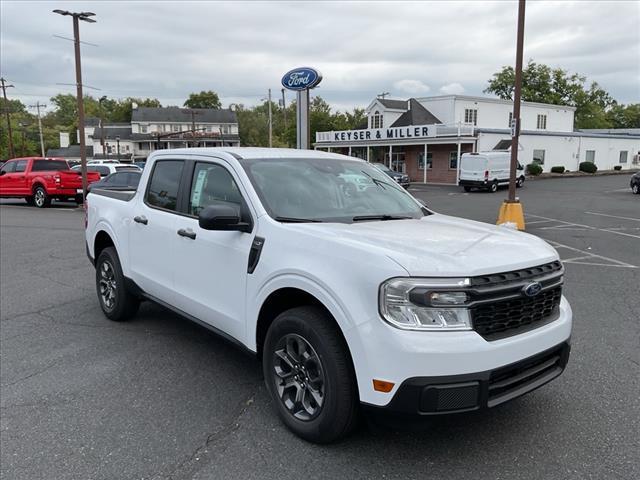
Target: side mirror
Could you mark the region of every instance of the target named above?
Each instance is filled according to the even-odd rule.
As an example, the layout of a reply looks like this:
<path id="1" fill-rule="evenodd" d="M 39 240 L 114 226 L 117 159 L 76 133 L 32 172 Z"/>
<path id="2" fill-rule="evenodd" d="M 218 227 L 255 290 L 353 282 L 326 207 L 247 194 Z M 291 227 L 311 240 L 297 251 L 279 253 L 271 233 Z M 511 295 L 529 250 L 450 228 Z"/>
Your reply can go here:
<path id="1" fill-rule="evenodd" d="M 241 222 L 240 207 L 227 204 L 220 203 L 208 206 L 201 211 L 198 218 L 200 228 L 205 230 L 224 231 L 239 231 L 249 233 L 252 229 L 250 224 Z"/>

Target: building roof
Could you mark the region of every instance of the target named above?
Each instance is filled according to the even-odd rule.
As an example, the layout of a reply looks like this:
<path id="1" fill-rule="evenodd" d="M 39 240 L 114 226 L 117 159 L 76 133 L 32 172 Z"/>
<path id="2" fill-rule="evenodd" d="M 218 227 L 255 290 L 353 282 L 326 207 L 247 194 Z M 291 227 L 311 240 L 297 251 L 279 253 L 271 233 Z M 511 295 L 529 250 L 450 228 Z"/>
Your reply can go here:
<path id="1" fill-rule="evenodd" d="M 387 108 L 396 109 L 406 110 L 407 108 L 407 101 L 405 100 L 397 100 L 391 99 L 377 98 L 377 102 L 378 101 Z"/>
<path id="2" fill-rule="evenodd" d="M 237 123 L 237 118 L 236 113 L 228 109 L 190 109 L 175 107 L 163 107 L 159 108 L 151 107 L 139 107 L 132 110 L 132 122 L 161 122 L 184 123 L 191 123 L 192 119 L 191 111 L 196 112 L 194 116 L 196 123 Z"/>
<path id="3" fill-rule="evenodd" d="M 130 124 L 108 124 L 104 126 L 104 136 L 105 140 L 115 140 L 117 136 L 122 140 L 132 140 L 132 129 Z M 94 139 L 100 139 L 102 134 L 102 130 L 100 127 L 96 127 L 91 137 Z"/>
<path id="4" fill-rule="evenodd" d="M 80 145 L 70 145 L 69 147 L 54 149 L 48 149 L 46 153 L 47 158 L 48 157 L 77 158 L 80 158 Z M 85 149 L 87 157 L 93 157 L 93 146 L 86 146 Z"/>
<path id="5" fill-rule="evenodd" d="M 84 123 L 85 125 L 85 127 L 95 127 L 99 125 L 100 123 L 100 119 L 96 117 L 85 117 Z"/>
<path id="6" fill-rule="evenodd" d="M 538 130 L 523 130 L 519 133 L 522 135 L 545 136 L 568 137 L 580 137 L 603 138 L 612 138 L 632 140 L 640 140 L 640 134 L 632 135 L 634 134 L 617 134 L 595 133 L 578 131 L 570 132 Z M 511 129 L 485 128 L 476 128 L 475 131 L 479 133 L 489 133 L 511 135 Z"/>
<path id="7" fill-rule="evenodd" d="M 438 96 L 422 97 L 417 100 L 424 101 L 444 99 L 450 99 L 468 101 L 494 103 L 513 105 L 513 100 L 508 100 L 492 97 L 471 96 L 465 95 L 442 95 Z M 563 109 L 572 111 L 576 111 L 576 107 L 565 105 L 551 104 L 536 102 L 522 101 L 522 105 L 534 106 L 552 109 Z"/>
<path id="8" fill-rule="evenodd" d="M 402 114 L 391 126 L 392 127 L 419 125 L 441 124 L 442 122 L 423 106 L 415 99 L 411 98 L 409 101 L 409 109 Z"/>
<path id="9" fill-rule="evenodd" d="M 625 128 L 621 129 L 579 129 L 576 131 L 587 133 L 599 133 L 619 135 L 640 135 L 640 128 Z"/>

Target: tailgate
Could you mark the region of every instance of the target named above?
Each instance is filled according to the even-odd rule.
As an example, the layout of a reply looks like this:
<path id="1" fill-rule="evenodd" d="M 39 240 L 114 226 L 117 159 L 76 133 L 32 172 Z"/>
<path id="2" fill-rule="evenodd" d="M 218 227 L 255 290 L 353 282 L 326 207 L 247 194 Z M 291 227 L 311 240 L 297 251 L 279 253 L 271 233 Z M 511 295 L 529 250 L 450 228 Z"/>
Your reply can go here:
<path id="1" fill-rule="evenodd" d="M 81 172 L 71 171 L 61 171 L 57 173 L 59 174 L 61 180 L 59 185 L 63 188 L 71 188 L 82 189 L 82 177 Z M 92 183 L 100 180 L 100 174 L 97 172 L 87 172 L 87 177 L 88 183 Z"/>

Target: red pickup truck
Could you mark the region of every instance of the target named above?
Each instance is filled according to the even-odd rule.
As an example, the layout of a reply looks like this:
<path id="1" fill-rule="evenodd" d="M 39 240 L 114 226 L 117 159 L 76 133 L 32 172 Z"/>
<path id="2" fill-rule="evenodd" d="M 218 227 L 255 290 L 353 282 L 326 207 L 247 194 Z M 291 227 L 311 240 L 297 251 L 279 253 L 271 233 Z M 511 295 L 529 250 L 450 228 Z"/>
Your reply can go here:
<path id="1" fill-rule="evenodd" d="M 52 199 L 74 201 L 78 204 L 82 203 L 82 181 L 81 174 L 70 169 L 65 159 L 56 158 L 28 157 L 12 159 L 4 163 L 0 169 L 0 198 L 24 198 L 28 203 L 40 208 L 50 205 Z M 96 172 L 87 172 L 89 183 L 100 180 L 100 175 Z"/>

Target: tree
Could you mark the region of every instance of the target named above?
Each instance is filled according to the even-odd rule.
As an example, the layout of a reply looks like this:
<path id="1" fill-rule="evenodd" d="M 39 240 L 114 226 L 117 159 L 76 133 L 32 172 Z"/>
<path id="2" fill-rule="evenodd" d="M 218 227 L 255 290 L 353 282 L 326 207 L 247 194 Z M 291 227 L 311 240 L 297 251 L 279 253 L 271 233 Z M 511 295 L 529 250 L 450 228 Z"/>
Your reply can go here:
<path id="1" fill-rule="evenodd" d="M 615 104 L 606 114 L 608 120 L 612 128 L 640 128 L 640 103 L 624 105 Z"/>
<path id="2" fill-rule="evenodd" d="M 578 128 L 611 128 L 611 120 L 607 117 L 607 112 L 616 105 L 615 100 L 595 82 L 586 87 L 586 77 L 575 73 L 571 74 L 560 68 L 553 68 L 530 60 L 523 70 L 522 83 L 522 101 L 574 106 L 576 107 L 574 126 Z M 503 99 L 512 100 L 515 83 L 515 73 L 513 67 L 505 66 L 500 71 L 495 73 L 489 81 L 484 93 L 492 93 Z"/>
<path id="3" fill-rule="evenodd" d="M 197 108 L 220 109 L 222 108 L 220 100 L 218 94 L 213 91 L 209 90 L 210 91 L 202 91 L 199 93 L 191 93 L 188 98 L 184 103 L 184 107 L 191 108 Z"/>

